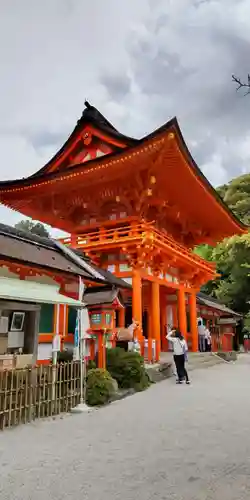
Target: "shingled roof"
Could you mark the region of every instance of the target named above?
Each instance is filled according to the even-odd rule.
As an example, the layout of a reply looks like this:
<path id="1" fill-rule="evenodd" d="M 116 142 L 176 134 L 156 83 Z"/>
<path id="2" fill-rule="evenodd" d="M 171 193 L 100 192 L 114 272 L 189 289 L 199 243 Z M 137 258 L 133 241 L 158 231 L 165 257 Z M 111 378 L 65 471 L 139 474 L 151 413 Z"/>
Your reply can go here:
<path id="1" fill-rule="evenodd" d="M 124 281 L 114 276 L 113 274 L 103 270 L 92 264 L 90 260 L 81 252 L 73 251 L 77 256 L 77 259 L 71 258 L 67 253 L 62 251 L 55 240 L 28 232 L 0 223 L 0 259 L 4 260 L 28 263 L 30 265 L 52 269 L 56 271 L 82 276 L 83 279 L 99 283 L 115 285 L 120 288 L 129 288 L 130 286 Z"/>
<path id="2" fill-rule="evenodd" d="M 221 312 L 226 316 L 231 316 L 242 317 L 242 315 L 234 311 L 226 306 L 217 299 L 202 292 L 197 293 L 197 302 L 202 305 L 214 308 Z"/>
<path id="3" fill-rule="evenodd" d="M 87 289 L 84 294 L 84 301 L 87 305 L 88 306 L 93 306 L 102 304 L 103 305 L 112 305 L 117 298 L 119 302 L 122 306 L 123 304 L 123 300 L 122 296 L 120 292 L 117 288 L 109 286 L 104 286 L 106 287 L 99 287 L 87 288 Z"/>

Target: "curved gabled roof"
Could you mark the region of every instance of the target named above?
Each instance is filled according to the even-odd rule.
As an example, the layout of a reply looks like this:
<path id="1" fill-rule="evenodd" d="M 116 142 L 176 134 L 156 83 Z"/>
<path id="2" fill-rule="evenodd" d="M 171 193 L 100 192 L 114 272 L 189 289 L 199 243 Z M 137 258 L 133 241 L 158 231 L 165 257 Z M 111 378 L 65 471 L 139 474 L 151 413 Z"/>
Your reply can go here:
<path id="1" fill-rule="evenodd" d="M 56 180 L 61 183 L 76 182 L 75 176 L 84 174 L 92 176 L 95 169 L 119 168 L 115 165 L 121 158 L 123 163 L 122 169 L 126 168 L 126 163 L 131 161 L 132 157 L 139 155 L 138 159 L 140 163 L 140 154 L 151 154 L 155 144 L 162 142 L 167 151 L 169 142 L 168 137 L 172 136 L 176 155 L 171 174 L 172 176 L 178 166 L 177 160 L 182 162 L 182 173 L 191 187 L 195 189 L 201 204 L 205 199 L 207 206 L 211 201 L 213 205 L 213 216 L 218 216 L 218 222 L 221 226 L 221 233 L 225 236 L 245 232 L 247 228 L 233 213 L 207 179 L 194 160 L 183 138 L 177 119 L 173 118 L 150 134 L 138 140 L 130 138 L 119 133 L 107 119 L 95 108 L 87 103 L 81 119 L 63 148 L 67 148 L 67 143 L 78 133 L 76 128 L 82 129 L 83 124 L 93 123 L 106 134 L 123 140 L 125 146 L 108 155 L 85 162 L 78 165 L 74 165 L 63 171 L 55 171 L 47 174 L 48 164 L 33 175 L 25 179 L 0 182 L 0 200 L 8 206 L 18 210 L 18 201 L 27 199 L 28 193 L 38 189 L 44 184 L 48 184 L 46 189 L 49 193 L 50 185 Z M 180 189 L 181 185 L 171 180 L 176 196 L 182 196 Z M 31 209 L 29 205 L 23 212 L 27 215 Z M 194 208 L 197 212 L 192 199 L 193 207 L 192 216 L 194 220 Z M 60 150 L 51 162 L 63 151 Z M 223 225 L 227 226 L 223 233 Z M 204 213 L 209 213 L 207 207 Z M 190 196 L 191 200 L 193 195 L 191 191 Z M 183 205 L 188 206 L 188 201 Z M 79 178 L 83 183 L 83 178 Z"/>
<path id="2" fill-rule="evenodd" d="M 178 135 L 178 139 L 180 142 L 182 149 L 189 164 L 192 168 L 194 175 L 200 178 L 203 184 L 206 188 L 217 201 L 223 210 L 225 210 L 227 213 L 242 230 L 245 231 L 249 228 L 236 216 L 224 201 L 219 194 L 217 190 L 213 187 L 195 161 L 185 141 L 180 128 L 176 116 L 173 120 L 174 126 L 176 130 Z"/>
<path id="3" fill-rule="evenodd" d="M 91 105 L 90 105 L 88 101 L 85 101 L 85 108 L 73 131 L 58 152 L 54 156 L 46 165 L 30 176 L 31 178 L 36 177 L 47 172 L 51 167 L 63 154 L 78 137 L 86 126 L 91 125 L 95 128 L 100 131 L 109 138 L 119 142 L 124 147 L 114 146 L 115 151 L 119 151 L 125 147 L 131 147 L 137 144 L 138 140 L 127 136 L 121 133 L 100 113 L 98 109 Z"/>

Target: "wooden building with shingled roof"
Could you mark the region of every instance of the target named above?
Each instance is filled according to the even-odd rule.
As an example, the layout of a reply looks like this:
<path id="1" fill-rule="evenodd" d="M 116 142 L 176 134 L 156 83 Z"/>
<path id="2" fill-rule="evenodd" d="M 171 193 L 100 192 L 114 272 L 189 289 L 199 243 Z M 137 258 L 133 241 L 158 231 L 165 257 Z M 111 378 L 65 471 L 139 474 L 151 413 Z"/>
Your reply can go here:
<path id="1" fill-rule="evenodd" d="M 13 355 L 21 350 L 23 355 L 19 360 L 19 366 L 22 360 L 36 362 L 50 362 L 52 353 L 52 340 L 56 333 L 60 335 L 63 346 L 73 347 L 77 308 L 81 307 L 82 303 L 79 299 L 79 277 L 83 280 L 87 298 L 90 289 L 92 300 L 96 294 L 99 301 L 99 289 L 105 297 L 112 290 L 113 303 L 115 298 L 120 296 L 120 290 L 131 289 L 130 285 L 112 274 L 97 267 L 81 254 L 81 258 L 74 253 L 69 255 L 64 250 L 63 246 L 52 239 L 38 236 L 0 223 L 0 368 L 7 361 L 13 360 Z M 19 320 L 19 328 L 14 326 Z"/>

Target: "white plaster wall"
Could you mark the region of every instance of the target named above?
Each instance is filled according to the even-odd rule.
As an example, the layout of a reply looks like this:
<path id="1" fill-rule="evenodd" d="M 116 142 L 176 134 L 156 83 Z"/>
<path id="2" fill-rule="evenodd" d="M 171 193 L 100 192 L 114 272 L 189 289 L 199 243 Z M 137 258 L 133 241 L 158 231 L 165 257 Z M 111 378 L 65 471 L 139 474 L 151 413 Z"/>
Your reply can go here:
<path id="1" fill-rule="evenodd" d="M 173 326 L 173 310 L 172 305 L 167 305 L 166 307 L 167 325 L 169 325 Z"/>
<path id="2" fill-rule="evenodd" d="M 66 284 L 65 287 L 65 292 L 68 293 L 78 293 L 78 283 L 76 282 L 74 283 Z"/>
<path id="3" fill-rule="evenodd" d="M 52 358 L 52 343 L 40 343 L 42 344 L 38 344 L 38 348 L 37 359 L 40 360 L 47 360 Z"/>
<path id="4" fill-rule="evenodd" d="M 16 274 L 12 272 L 8 269 L 9 268 L 5 266 L 1 266 L 0 269 L 0 277 L 13 278 L 17 279 L 19 277 L 18 274 Z"/>
<path id="5" fill-rule="evenodd" d="M 173 306 L 171 305 L 167 305 L 166 308 L 167 314 L 166 312 L 167 321 L 167 325 L 171 325 L 169 326 L 173 327 Z M 173 350 L 172 342 L 169 342 L 169 350 Z"/>
<path id="6" fill-rule="evenodd" d="M 36 274 L 38 275 L 30 275 L 25 277 L 25 281 L 32 281 L 43 284 L 56 285 L 58 286 L 58 283 L 50 277 L 46 275 L 40 275 Z"/>

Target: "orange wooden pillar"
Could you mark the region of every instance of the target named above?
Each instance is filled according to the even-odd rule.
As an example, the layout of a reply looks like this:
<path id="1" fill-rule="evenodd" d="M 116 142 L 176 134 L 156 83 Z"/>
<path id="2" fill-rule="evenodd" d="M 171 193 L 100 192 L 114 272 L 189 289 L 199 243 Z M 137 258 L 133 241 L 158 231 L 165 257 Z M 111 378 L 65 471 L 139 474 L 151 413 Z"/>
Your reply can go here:
<path id="1" fill-rule="evenodd" d="M 133 318 L 139 325 L 139 326 L 136 330 L 136 334 L 138 341 L 142 341 L 143 337 L 142 330 L 142 284 L 141 280 L 140 271 L 137 269 L 133 269 L 132 280 L 132 310 Z"/>
<path id="2" fill-rule="evenodd" d="M 118 320 L 119 326 L 120 328 L 124 328 L 125 326 L 125 307 L 121 308 L 120 307 L 119 312 Z"/>
<path id="3" fill-rule="evenodd" d="M 152 324 L 153 336 L 155 340 L 156 349 L 155 358 L 156 362 L 158 362 L 160 358 L 160 348 L 161 350 L 160 341 L 160 296 L 159 283 L 158 283 L 154 281 L 152 283 Z"/>
<path id="4" fill-rule="evenodd" d="M 91 338 L 89 342 L 90 342 L 90 359 L 94 361 L 95 359 L 95 339 Z"/>
<path id="5" fill-rule="evenodd" d="M 178 326 L 178 314 L 177 305 L 175 304 L 173 304 L 172 309 L 172 322 L 173 320 L 172 325 L 175 328 L 179 327 Z"/>
<path id="6" fill-rule="evenodd" d="M 185 293 L 183 288 L 181 287 L 178 291 L 178 296 L 177 294 L 178 302 L 178 320 L 179 328 L 182 334 L 185 338 L 187 341 L 187 325 L 186 308 Z"/>
<path id="7" fill-rule="evenodd" d="M 105 369 L 106 367 L 106 347 L 105 342 L 104 333 L 102 330 L 97 332 L 98 338 L 97 340 L 98 344 L 98 368 L 102 368 Z"/>
<path id="8" fill-rule="evenodd" d="M 192 351 L 194 352 L 198 352 L 198 338 L 197 317 L 197 309 L 196 298 L 196 294 L 193 290 L 189 295 L 189 302 L 190 322 L 190 330 L 192 342 Z"/>
<path id="9" fill-rule="evenodd" d="M 160 308 L 161 328 L 161 348 L 163 352 L 167 352 L 168 350 L 168 342 L 166 338 L 167 332 L 167 311 L 166 296 L 163 290 L 160 296 Z"/>
<path id="10" fill-rule="evenodd" d="M 216 334 L 215 321 L 215 317 L 213 312 L 212 322 L 211 341 L 211 349 L 212 351 L 216 351 Z"/>
<path id="11" fill-rule="evenodd" d="M 152 298 L 153 297 L 149 298 L 148 317 L 148 362 L 151 363 L 153 362 L 153 351 L 152 347 L 153 335 L 152 316 Z"/>

